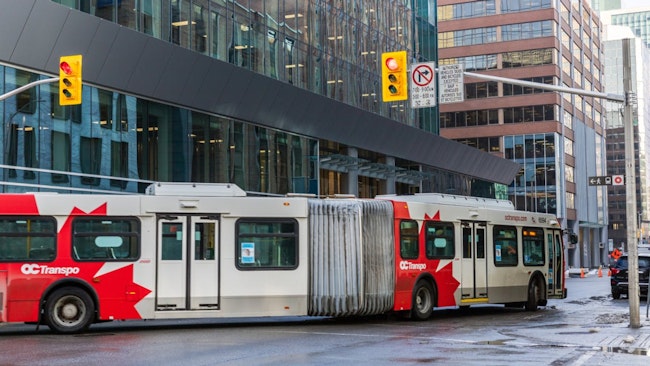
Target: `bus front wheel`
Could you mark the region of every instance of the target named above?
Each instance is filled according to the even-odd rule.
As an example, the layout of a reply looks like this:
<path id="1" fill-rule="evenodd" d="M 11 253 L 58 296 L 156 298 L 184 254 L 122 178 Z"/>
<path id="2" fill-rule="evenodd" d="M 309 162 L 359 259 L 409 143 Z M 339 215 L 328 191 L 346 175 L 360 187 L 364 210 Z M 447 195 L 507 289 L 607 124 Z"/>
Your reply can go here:
<path id="1" fill-rule="evenodd" d="M 419 280 L 416 285 L 413 292 L 413 296 L 411 314 L 412 318 L 419 320 L 426 320 L 431 316 L 434 304 L 434 290 L 432 286 L 427 280 Z"/>
<path id="2" fill-rule="evenodd" d="M 75 287 L 64 287 L 55 291 L 47 298 L 45 306 L 45 320 L 48 326 L 54 331 L 58 333 L 77 333 L 87 330 L 93 320 L 95 311 L 93 301 L 86 291 Z"/>
<path id="3" fill-rule="evenodd" d="M 525 304 L 525 309 L 528 311 L 536 311 L 540 302 L 542 302 L 543 297 L 542 293 L 543 287 L 537 279 L 535 279 L 529 284 L 527 300 Z"/>

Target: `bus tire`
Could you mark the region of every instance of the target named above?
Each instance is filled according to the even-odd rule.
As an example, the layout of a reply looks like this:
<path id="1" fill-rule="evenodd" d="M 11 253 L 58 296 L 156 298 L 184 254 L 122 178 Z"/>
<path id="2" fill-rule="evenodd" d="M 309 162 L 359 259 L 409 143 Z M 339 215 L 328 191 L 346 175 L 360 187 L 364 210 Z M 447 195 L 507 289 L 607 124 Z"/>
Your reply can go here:
<path id="1" fill-rule="evenodd" d="M 525 311 L 536 311 L 539 303 L 542 298 L 542 293 L 543 288 L 540 284 L 537 277 L 530 282 L 528 289 L 528 295 L 527 300 L 525 304 Z"/>
<path id="2" fill-rule="evenodd" d="M 45 320 L 49 328 L 57 333 L 75 333 L 82 332 L 88 329 L 94 318 L 95 308 L 93 301 L 87 292 L 77 287 L 64 287 L 56 290 L 47 298 L 44 311 Z"/>
<path id="3" fill-rule="evenodd" d="M 434 301 L 434 290 L 430 282 L 425 280 L 419 280 L 413 290 L 413 295 L 411 313 L 411 317 L 417 320 L 424 320 L 429 319 L 433 311 Z"/>

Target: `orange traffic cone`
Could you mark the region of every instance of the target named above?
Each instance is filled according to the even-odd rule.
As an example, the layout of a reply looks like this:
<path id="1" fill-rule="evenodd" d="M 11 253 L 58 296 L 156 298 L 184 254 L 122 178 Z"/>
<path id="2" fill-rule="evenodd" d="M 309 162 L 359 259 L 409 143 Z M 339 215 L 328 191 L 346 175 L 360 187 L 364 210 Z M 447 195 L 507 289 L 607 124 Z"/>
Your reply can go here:
<path id="1" fill-rule="evenodd" d="M 608 269 L 608 277 L 611 277 L 612 273 L 611 269 L 612 268 Z"/>
<path id="2" fill-rule="evenodd" d="M 598 277 L 602 277 L 603 276 L 602 271 L 602 266 L 599 266 L 598 271 L 597 273 Z"/>
<path id="3" fill-rule="evenodd" d="M 584 270 L 581 266 L 580 273 L 580 278 L 585 278 L 585 275 Z"/>

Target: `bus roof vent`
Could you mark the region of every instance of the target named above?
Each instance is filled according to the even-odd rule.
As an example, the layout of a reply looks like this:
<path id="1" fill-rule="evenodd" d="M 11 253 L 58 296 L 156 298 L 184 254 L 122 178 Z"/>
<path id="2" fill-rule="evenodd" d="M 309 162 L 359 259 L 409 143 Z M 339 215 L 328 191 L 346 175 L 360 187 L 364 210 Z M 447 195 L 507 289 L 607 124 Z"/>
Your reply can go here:
<path id="1" fill-rule="evenodd" d="M 191 196 L 214 197 L 237 197 L 246 196 L 246 192 L 236 185 L 227 183 L 197 183 L 175 182 L 158 182 L 148 186 L 146 189 L 145 194 L 149 195 L 164 196 Z"/>

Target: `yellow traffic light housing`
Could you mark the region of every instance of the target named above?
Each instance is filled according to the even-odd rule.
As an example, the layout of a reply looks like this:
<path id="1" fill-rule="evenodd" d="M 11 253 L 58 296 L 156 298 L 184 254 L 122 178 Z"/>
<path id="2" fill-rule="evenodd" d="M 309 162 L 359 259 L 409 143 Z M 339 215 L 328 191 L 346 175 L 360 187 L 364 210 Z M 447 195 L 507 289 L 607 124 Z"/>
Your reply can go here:
<path id="1" fill-rule="evenodd" d="M 408 99 L 408 78 L 407 51 L 398 51 L 394 52 L 382 53 L 382 98 L 383 102 L 402 101 Z"/>
<path id="2" fill-rule="evenodd" d="M 72 55 L 70 56 L 64 56 L 60 57 L 59 68 L 59 97 L 60 105 L 76 105 L 82 103 L 82 55 Z"/>

